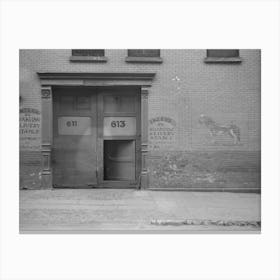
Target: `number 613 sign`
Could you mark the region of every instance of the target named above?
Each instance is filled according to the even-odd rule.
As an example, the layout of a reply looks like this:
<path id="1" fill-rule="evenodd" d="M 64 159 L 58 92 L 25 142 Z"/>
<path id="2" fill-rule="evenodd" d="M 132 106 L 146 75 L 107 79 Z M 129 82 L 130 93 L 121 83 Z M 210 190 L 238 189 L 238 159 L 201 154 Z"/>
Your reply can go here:
<path id="1" fill-rule="evenodd" d="M 136 133 L 136 118 L 134 117 L 104 117 L 104 136 L 134 136 Z"/>
<path id="2" fill-rule="evenodd" d="M 118 127 L 122 128 L 126 126 L 126 121 L 124 120 L 116 121 L 112 120 L 114 121 L 111 121 L 111 127 L 115 128 Z"/>

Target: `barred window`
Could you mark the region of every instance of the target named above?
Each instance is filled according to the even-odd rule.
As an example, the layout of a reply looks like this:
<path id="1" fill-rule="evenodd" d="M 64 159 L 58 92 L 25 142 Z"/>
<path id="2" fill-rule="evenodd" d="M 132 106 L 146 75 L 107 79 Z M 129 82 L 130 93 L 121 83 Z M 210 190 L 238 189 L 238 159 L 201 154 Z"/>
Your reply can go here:
<path id="1" fill-rule="evenodd" d="M 239 57 L 239 50 L 237 49 L 208 49 L 207 52 L 207 57 L 218 58 L 226 58 Z"/>
<path id="2" fill-rule="evenodd" d="M 72 49 L 72 56 L 86 56 L 103 57 L 105 54 L 105 50 L 103 49 Z"/>
<path id="3" fill-rule="evenodd" d="M 160 57 L 160 50 L 158 49 L 128 49 L 128 57 Z"/>

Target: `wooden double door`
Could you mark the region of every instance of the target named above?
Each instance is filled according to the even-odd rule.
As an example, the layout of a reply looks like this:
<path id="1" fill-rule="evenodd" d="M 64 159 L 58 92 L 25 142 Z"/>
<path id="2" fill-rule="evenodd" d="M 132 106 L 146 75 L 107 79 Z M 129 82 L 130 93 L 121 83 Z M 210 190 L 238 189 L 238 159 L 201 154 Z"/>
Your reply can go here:
<path id="1" fill-rule="evenodd" d="M 136 87 L 113 88 L 97 87 L 58 87 L 53 89 L 53 144 L 52 153 L 53 187 L 81 188 L 102 187 L 116 187 L 121 188 L 136 187 L 139 182 L 141 167 L 141 162 L 140 149 L 141 145 L 140 120 L 140 90 Z"/>

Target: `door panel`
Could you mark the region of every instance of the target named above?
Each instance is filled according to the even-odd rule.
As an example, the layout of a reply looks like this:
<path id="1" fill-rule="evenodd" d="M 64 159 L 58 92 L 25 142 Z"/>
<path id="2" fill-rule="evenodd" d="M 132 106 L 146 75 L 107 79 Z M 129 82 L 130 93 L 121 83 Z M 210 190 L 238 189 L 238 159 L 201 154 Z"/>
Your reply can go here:
<path id="1" fill-rule="evenodd" d="M 115 95 L 105 95 L 104 98 L 104 112 L 107 113 L 121 113 L 119 112 L 128 113 L 134 113 L 136 110 L 136 96 L 134 95 L 125 95 L 117 94 Z"/>
<path id="2" fill-rule="evenodd" d="M 97 184 L 97 179 L 96 172 L 97 168 L 96 147 L 97 114 L 96 95 L 92 90 L 77 88 L 54 89 L 54 118 L 53 155 L 52 159 L 53 167 L 53 177 L 54 186 L 63 187 L 87 187 Z"/>
<path id="3" fill-rule="evenodd" d="M 100 185 L 107 187 L 136 187 L 139 182 L 138 180 L 141 172 L 141 139 L 140 96 L 140 92 L 139 88 L 123 88 L 107 89 L 103 88 L 98 97 L 99 122 L 98 127 L 98 132 L 99 136 L 98 143 L 98 153 L 100 161 L 100 167 L 99 171 Z"/>

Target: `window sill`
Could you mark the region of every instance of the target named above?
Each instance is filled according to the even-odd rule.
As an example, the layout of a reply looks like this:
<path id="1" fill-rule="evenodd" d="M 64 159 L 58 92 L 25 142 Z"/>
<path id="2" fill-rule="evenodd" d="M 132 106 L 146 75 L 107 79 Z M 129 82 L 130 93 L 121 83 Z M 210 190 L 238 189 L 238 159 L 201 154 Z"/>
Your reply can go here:
<path id="1" fill-rule="evenodd" d="M 239 57 L 234 57 L 222 58 L 210 57 L 206 57 L 204 60 L 205 63 L 241 63 L 242 61 L 243 60 Z"/>
<path id="2" fill-rule="evenodd" d="M 104 56 L 100 57 L 96 56 L 71 56 L 70 59 L 71 62 L 107 62 L 108 58 Z"/>
<path id="3" fill-rule="evenodd" d="M 163 61 L 161 57 L 130 57 L 130 56 L 125 58 L 125 61 L 129 63 L 162 63 Z"/>

